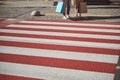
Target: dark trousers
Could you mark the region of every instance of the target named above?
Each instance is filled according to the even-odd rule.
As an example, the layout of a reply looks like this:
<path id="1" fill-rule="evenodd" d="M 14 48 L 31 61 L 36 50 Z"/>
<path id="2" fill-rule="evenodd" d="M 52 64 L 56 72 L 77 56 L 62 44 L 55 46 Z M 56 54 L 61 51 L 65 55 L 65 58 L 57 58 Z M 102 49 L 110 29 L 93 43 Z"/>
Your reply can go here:
<path id="1" fill-rule="evenodd" d="M 64 4 L 64 8 L 63 15 L 67 14 L 68 16 L 70 12 L 70 6 L 71 0 L 63 0 Z"/>

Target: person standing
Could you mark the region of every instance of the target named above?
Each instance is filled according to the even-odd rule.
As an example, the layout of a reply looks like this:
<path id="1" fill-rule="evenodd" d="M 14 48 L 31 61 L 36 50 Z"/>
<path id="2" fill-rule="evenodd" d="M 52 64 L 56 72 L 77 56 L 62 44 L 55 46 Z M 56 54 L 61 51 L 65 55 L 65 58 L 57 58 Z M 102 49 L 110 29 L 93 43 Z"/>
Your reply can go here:
<path id="1" fill-rule="evenodd" d="M 81 13 L 80 6 L 81 8 L 80 3 L 84 1 L 85 0 L 74 0 L 75 2 L 74 1 L 75 5 L 75 9 L 76 7 L 75 14 L 76 18 L 80 18 L 81 17 Z"/>
<path id="2" fill-rule="evenodd" d="M 69 17 L 70 12 L 70 8 L 71 0 L 63 0 L 64 4 L 63 15 L 63 19 L 68 19 Z"/>

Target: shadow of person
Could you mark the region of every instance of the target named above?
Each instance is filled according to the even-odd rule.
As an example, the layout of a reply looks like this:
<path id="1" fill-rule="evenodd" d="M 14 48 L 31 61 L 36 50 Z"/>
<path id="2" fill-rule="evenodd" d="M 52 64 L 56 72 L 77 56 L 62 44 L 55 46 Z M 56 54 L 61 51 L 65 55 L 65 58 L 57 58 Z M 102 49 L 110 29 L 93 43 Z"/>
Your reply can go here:
<path id="1" fill-rule="evenodd" d="M 80 21 L 93 20 L 98 20 L 111 19 L 120 19 L 120 16 L 84 16 L 86 17 L 74 18 L 76 17 L 71 17 L 70 20 L 76 21 Z"/>

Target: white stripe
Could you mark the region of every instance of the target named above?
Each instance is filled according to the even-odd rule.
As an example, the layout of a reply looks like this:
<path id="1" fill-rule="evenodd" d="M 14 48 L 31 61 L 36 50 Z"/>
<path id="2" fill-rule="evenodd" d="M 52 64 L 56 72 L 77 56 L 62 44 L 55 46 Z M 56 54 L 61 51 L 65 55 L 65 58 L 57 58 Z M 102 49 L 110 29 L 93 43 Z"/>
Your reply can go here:
<path id="1" fill-rule="evenodd" d="M 0 62 L 0 74 L 5 74 L 10 75 L 21 76 L 35 78 L 39 78 L 47 80 L 82 80 L 80 79 L 85 80 L 113 80 L 114 76 L 114 74 L 105 73 L 95 72 L 86 71 L 80 70 L 74 70 L 70 69 L 58 68 L 52 67 L 38 66 L 30 65 L 20 64 L 10 63 L 4 62 Z M 86 75 L 88 76 L 85 76 Z"/>
<path id="2" fill-rule="evenodd" d="M 78 60 L 90 61 L 99 62 L 112 63 L 116 64 L 118 61 L 118 55 L 112 55 L 98 54 L 89 53 L 81 52 L 75 52 L 63 51 L 51 50 L 39 49 L 27 48 L 13 47 L 4 46 L 0 46 L 0 51 L 1 53 L 5 53 L 6 55 L 6 53 L 13 54 L 23 55 L 38 56 L 46 57 L 57 58 L 67 59 Z"/>
<path id="3" fill-rule="evenodd" d="M 12 21 L 18 20 L 16 19 L 8 18 L 10 19 L 6 19 Z"/>
<path id="4" fill-rule="evenodd" d="M 87 31 L 100 32 L 109 32 L 116 33 L 120 33 L 120 30 L 104 29 L 100 29 L 88 28 L 74 28 L 68 27 L 56 26 L 57 27 L 49 26 L 44 26 L 30 25 L 22 25 L 18 24 L 20 25 L 15 24 L 11 24 L 11 25 L 6 26 L 9 27 L 14 27 L 27 28 L 31 28 L 44 29 L 49 29 L 62 30 L 68 30 L 81 31 Z"/>
<path id="5" fill-rule="evenodd" d="M 38 31 L 34 31 L 20 30 L 12 30 L 4 29 L 0 29 L 0 32 L 4 32 L 15 33 L 25 34 L 29 34 L 42 35 L 56 36 L 61 36 L 74 37 L 87 38 L 91 38 L 104 39 L 118 40 L 120 40 L 120 36 L 116 36 L 102 35 L 88 34 L 82 34 L 70 33 L 66 33 L 56 32 L 52 32 Z"/>
<path id="6" fill-rule="evenodd" d="M 11 41 L 26 42 L 35 43 L 50 44 L 60 45 L 64 45 L 67 46 L 65 45 L 70 46 L 78 46 L 89 47 L 100 48 L 115 49 L 120 49 L 120 45 L 118 44 L 108 43 L 104 43 L 90 42 L 76 41 L 61 40 L 49 39 L 45 39 L 31 38 L 18 37 L 4 36 L 0 36 L 0 40 Z"/>
<path id="7" fill-rule="evenodd" d="M 115 68 L 120 70 L 120 66 L 118 66 Z"/>
<path id="8" fill-rule="evenodd" d="M 63 22 L 52 22 L 44 21 L 46 22 L 42 21 L 20 21 L 20 23 L 26 23 L 39 24 L 52 24 L 63 25 L 67 25 L 80 26 L 93 26 L 106 27 L 116 27 L 120 28 L 120 25 L 108 24 L 100 24 L 86 23 L 77 23 Z"/>

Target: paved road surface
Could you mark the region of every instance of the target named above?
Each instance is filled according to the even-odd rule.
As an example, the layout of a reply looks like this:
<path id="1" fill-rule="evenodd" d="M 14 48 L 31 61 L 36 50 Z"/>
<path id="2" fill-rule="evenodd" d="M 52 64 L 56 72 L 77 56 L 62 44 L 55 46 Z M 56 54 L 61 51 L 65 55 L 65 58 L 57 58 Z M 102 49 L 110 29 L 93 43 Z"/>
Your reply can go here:
<path id="1" fill-rule="evenodd" d="M 0 29 L 0 78 L 3 80 L 57 80 L 114 80 L 115 73 L 118 60 L 120 53 L 120 23 L 104 22 L 85 22 L 75 21 L 77 22 L 72 21 L 52 20 L 24 20 L 26 21 L 20 20 L 5 20 L 7 21 L 1 20 Z"/>
<path id="2" fill-rule="evenodd" d="M 43 0 L 32 0 L 28 1 L 24 0 L 10 0 L 6 1 L 1 1 L 0 4 L 0 18 L 12 18 L 17 19 L 15 18 L 20 19 L 34 19 L 51 20 L 61 20 L 63 15 L 55 13 L 55 11 L 56 7 L 54 6 L 53 5 L 53 1 L 49 1 L 47 2 Z M 80 21 L 91 21 L 108 22 L 120 22 L 120 6 L 118 5 L 87 5 L 88 11 L 87 13 L 82 13 L 82 19 L 81 17 Z M 31 16 L 31 12 L 35 10 L 38 10 L 43 15 L 39 16 Z M 75 12 L 75 8 L 72 7 L 70 12 L 70 16 L 73 17 L 74 17 L 75 13 L 73 12 Z"/>

